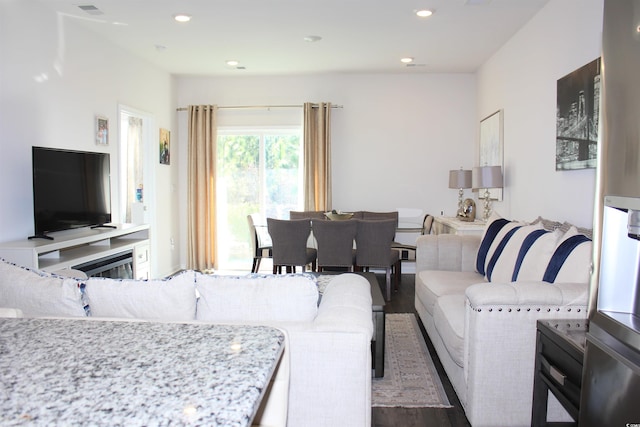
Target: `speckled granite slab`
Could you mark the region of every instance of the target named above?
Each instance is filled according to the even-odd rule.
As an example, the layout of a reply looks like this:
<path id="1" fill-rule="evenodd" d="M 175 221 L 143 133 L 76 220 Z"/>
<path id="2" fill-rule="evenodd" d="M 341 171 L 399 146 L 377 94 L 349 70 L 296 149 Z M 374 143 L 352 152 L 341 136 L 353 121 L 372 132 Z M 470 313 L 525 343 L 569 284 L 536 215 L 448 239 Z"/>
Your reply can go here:
<path id="1" fill-rule="evenodd" d="M 38 319 L 0 319 L 0 425 L 67 426 L 160 426 L 164 425 L 249 426 L 283 350 L 284 336 L 278 329 L 256 326 L 230 326 L 203 324 L 180 324 Z"/>

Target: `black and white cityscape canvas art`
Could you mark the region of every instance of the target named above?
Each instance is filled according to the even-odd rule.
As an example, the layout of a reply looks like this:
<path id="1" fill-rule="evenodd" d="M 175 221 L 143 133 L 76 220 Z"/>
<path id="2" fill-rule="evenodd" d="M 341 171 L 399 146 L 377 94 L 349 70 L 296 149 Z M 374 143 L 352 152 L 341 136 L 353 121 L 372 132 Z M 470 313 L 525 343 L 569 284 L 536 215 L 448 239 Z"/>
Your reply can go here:
<path id="1" fill-rule="evenodd" d="M 592 168 L 596 167 L 600 96 L 600 57 L 558 80 L 557 85 L 557 105 L 556 170 L 570 170 Z"/>

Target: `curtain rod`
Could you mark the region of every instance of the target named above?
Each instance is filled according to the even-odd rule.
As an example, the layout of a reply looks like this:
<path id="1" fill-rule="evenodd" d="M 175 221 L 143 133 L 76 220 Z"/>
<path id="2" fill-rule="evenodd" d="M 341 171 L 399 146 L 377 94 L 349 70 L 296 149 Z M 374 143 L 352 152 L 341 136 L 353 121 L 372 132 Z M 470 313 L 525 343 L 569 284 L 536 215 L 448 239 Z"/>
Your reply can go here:
<path id="1" fill-rule="evenodd" d="M 253 106 L 218 106 L 217 109 L 261 109 L 282 108 L 303 108 L 303 105 L 255 105 Z M 178 111 L 187 111 L 189 107 L 180 107 L 175 110 Z M 343 105 L 331 105 L 331 108 L 343 108 Z M 317 107 L 317 104 L 313 104 L 314 107 Z"/>

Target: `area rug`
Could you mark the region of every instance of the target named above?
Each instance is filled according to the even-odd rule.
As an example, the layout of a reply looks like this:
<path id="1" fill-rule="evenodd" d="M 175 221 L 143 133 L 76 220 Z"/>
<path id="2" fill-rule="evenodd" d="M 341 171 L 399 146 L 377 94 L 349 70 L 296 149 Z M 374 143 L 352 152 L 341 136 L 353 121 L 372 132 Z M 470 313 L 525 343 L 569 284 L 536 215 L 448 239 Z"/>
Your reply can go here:
<path id="1" fill-rule="evenodd" d="M 384 378 L 372 378 L 372 407 L 451 407 L 421 333 L 414 314 L 386 314 Z"/>

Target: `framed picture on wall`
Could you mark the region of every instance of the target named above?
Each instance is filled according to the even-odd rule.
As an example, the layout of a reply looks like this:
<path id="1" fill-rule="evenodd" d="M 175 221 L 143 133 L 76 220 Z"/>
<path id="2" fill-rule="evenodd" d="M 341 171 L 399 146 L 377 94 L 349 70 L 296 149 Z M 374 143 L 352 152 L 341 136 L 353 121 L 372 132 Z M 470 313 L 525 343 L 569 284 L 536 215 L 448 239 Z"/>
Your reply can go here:
<path id="1" fill-rule="evenodd" d="M 108 145 L 109 141 L 109 132 L 108 119 L 103 116 L 96 116 L 95 121 L 95 141 L 97 145 Z"/>
<path id="2" fill-rule="evenodd" d="M 500 166 L 504 172 L 503 161 L 503 110 L 498 110 L 480 121 L 479 156 L 479 166 Z M 503 192 L 502 188 L 489 189 L 491 199 L 501 201 L 503 196 Z"/>
<path id="3" fill-rule="evenodd" d="M 165 129 L 160 128 L 159 152 L 159 160 L 161 164 L 170 165 L 170 131 Z"/>
<path id="4" fill-rule="evenodd" d="M 557 81 L 556 152 L 556 171 L 592 168 L 596 168 L 600 95 L 600 60 L 599 58 L 566 75 Z"/>

